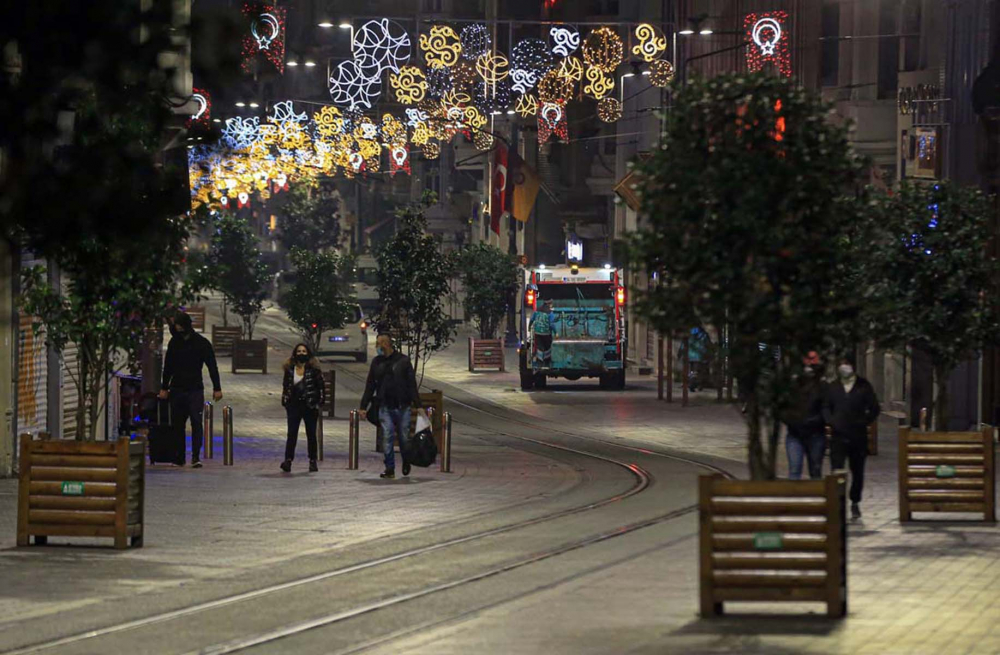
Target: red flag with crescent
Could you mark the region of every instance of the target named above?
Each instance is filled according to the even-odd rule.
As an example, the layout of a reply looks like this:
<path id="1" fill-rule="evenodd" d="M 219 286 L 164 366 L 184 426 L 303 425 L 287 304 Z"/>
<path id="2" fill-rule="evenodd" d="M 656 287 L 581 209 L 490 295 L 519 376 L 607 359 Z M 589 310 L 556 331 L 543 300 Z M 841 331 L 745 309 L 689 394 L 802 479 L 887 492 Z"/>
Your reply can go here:
<path id="1" fill-rule="evenodd" d="M 491 230 L 498 235 L 500 234 L 500 218 L 507 209 L 508 157 L 508 147 L 498 143 L 494 150 L 493 174 L 490 204 Z"/>

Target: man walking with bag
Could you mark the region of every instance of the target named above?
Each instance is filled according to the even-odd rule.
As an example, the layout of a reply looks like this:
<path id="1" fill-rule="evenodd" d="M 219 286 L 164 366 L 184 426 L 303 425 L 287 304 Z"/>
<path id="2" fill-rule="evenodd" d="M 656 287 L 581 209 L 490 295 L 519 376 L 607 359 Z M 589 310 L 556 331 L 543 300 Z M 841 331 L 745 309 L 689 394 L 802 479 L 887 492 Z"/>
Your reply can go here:
<path id="1" fill-rule="evenodd" d="M 193 330 L 191 317 L 184 312 L 175 317 L 171 331 L 172 337 L 168 345 L 164 363 L 162 383 L 159 399 L 170 399 L 171 419 L 180 429 L 183 447 L 183 436 L 185 423 L 190 418 L 191 426 L 192 454 L 191 463 L 193 468 L 201 468 L 200 454 L 203 438 L 202 420 L 204 401 L 203 367 L 207 365 L 213 386 L 213 399 L 217 402 L 223 398 L 219 373 L 213 348 L 207 339 Z M 180 464 L 184 462 L 182 447 Z"/>
<path id="2" fill-rule="evenodd" d="M 384 436 L 384 455 L 385 471 L 379 476 L 384 479 L 395 479 L 394 441 L 398 440 L 402 444 L 410 426 L 410 408 L 419 405 L 419 396 L 413 367 L 408 357 L 395 349 L 390 335 L 384 332 L 378 335 L 376 342 L 377 356 L 372 360 L 361 404 L 360 417 L 367 419 L 369 404 L 375 401 L 371 411 L 376 411 Z M 404 476 L 409 474 L 410 468 L 405 452 L 401 450 L 403 461 L 402 472 Z"/>

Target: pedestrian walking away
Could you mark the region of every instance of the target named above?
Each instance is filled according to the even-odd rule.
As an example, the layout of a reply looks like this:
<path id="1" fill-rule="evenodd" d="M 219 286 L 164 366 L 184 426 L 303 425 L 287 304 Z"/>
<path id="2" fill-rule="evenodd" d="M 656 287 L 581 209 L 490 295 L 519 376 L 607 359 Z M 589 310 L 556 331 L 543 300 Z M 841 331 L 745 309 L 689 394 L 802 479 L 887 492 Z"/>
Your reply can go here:
<path id="1" fill-rule="evenodd" d="M 317 456 L 317 424 L 319 417 L 319 409 L 325 402 L 325 384 L 319 364 L 306 344 L 300 343 L 293 348 L 292 356 L 285 362 L 281 403 L 286 410 L 288 425 L 284 459 L 280 467 L 284 472 L 290 472 L 295 452 L 300 423 L 305 423 L 310 473 L 318 471 Z"/>
<path id="2" fill-rule="evenodd" d="M 384 436 L 384 457 L 385 471 L 379 476 L 384 479 L 395 479 L 394 441 L 403 442 L 403 438 L 410 427 L 410 409 L 419 406 L 419 397 L 414 370 L 409 358 L 395 349 L 390 334 L 383 332 L 377 337 L 376 344 L 377 355 L 372 361 L 361 402 L 360 416 L 367 419 L 368 411 L 376 411 Z M 410 470 L 405 451 L 401 449 L 403 475 L 408 475 Z"/>
<path id="3" fill-rule="evenodd" d="M 850 497 L 852 518 L 856 519 L 861 517 L 860 506 L 864 484 L 865 464 L 868 452 L 867 428 L 879 417 L 880 407 L 872 385 L 865 379 L 856 375 L 853 358 L 847 356 L 840 359 L 838 365 L 838 381 L 827 385 L 823 410 L 824 421 L 832 429 L 831 452 L 831 465 L 834 470 L 844 470 L 845 461 L 849 464 L 851 478 Z"/>
<path id="4" fill-rule="evenodd" d="M 823 369 L 819 354 L 812 350 L 803 360 L 803 368 L 796 381 L 796 387 L 790 406 L 783 417 L 783 421 L 786 425 L 786 451 L 789 469 L 789 479 L 798 480 L 802 478 L 803 464 L 804 458 L 808 463 L 808 474 L 811 479 L 820 479 L 822 475 L 822 464 L 825 447 L 823 408 L 825 390 L 822 378 Z"/>
<path id="5" fill-rule="evenodd" d="M 213 399 L 217 402 L 223 398 L 219 373 L 213 347 L 207 339 L 193 330 L 191 317 L 185 313 L 178 313 L 170 323 L 171 338 L 165 355 L 161 389 L 158 397 L 170 400 L 171 417 L 183 435 L 185 422 L 191 420 L 191 463 L 193 468 L 201 468 L 200 453 L 203 440 L 203 426 L 202 421 L 204 402 L 203 368 L 207 366 L 213 387 Z"/>

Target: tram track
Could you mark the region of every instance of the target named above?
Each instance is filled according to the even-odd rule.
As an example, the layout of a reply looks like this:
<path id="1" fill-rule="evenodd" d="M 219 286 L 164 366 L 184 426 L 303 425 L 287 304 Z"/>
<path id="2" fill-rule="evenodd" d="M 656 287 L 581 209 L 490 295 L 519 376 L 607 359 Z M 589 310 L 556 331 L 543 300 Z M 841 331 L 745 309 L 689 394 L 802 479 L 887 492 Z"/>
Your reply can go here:
<path id="1" fill-rule="evenodd" d="M 354 573 L 385 566 L 427 554 L 549 523 L 616 504 L 644 493 L 653 482 L 653 475 L 640 465 L 595 452 L 572 447 L 503 430 L 466 418 L 456 423 L 484 430 L 500 436 L 573 455 L 605 462 L 627 470 L 634 479 L 632 488 L 599 500 L 501 526 L 479 531 L 316 574 L 155 614 L 6 651 L 2 655 L 25 655 L 98 641 L 102 638 L 139 630 L 238 605 L 297 588 L 304 588 Z M 236 652 L 273 643 L 319 628 L 327 627 L 411 601 L 478 582 L 688 515 L 697 509 L 696 505 L 688 505 L 669 512 L 619 525 L 579 539 L 569 541 L 455 579 L 430 585 L 271 630 L 264 630 L 249 637 L 222 642 L 189 652 L 211 654 Z M 563 430 L 552 426 L 534 424 L 522 419 L 478 407 L 448 395 L 449 402 L 491 419 L 528 427 L 533 431 L 594 442 L 605 448 L 611 447 L 658 458 L 664 458 L 730 476 L 728 472 L 716 466 L 683 456 L 620 444 Z M 363 382 L 360 375 L 341 366 L 343 372 Z"/>

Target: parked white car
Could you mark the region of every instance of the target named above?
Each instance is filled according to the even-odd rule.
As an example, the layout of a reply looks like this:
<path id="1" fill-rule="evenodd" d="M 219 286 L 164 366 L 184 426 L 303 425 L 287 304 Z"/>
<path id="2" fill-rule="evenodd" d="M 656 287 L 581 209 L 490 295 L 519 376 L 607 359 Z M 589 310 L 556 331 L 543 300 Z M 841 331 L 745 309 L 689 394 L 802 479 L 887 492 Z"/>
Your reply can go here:
<path id="1" fill-rule="evenodd" d="M 324 331 L 320 336 L 317 356 L 352 356 L 359 362 L 366 362 L 368 357 L 368 322 L 360 305 L 354 305 L 346 323 L 342 328 Z"/>

